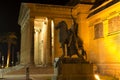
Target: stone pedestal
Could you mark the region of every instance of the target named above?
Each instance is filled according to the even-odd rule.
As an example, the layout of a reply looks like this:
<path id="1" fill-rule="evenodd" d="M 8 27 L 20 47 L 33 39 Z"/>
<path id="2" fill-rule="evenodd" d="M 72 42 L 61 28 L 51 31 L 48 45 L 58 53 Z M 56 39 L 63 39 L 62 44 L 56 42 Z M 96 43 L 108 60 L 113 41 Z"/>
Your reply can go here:
<path id="1" fill-rule="evenodd" d="M 91 64 L 88 62 L 84 61 L 79 58 L 63 58 L 59 66 L 58 67 L 58 73 L 57 80 L 96 80 L 94 79 L 93 70 L 93 64 Z"/>

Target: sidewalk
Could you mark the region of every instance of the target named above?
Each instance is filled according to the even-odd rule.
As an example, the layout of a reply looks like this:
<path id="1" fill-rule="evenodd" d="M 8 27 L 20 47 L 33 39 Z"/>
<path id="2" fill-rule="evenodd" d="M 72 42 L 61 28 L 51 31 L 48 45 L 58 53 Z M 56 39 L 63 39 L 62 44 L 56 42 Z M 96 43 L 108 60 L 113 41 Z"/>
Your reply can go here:
<path id="1" fill-rule="evenodd" d="M 38 67 L 30 66 L 29 69 L 29 75 L 30 79 L 35 80 L 52 80 L 52 78 L 54 75 L 54 71 L 53 66 L 42 67 Z M 22 67 L 18 69 L 18 67 L 21 67 L 19 66 L 15 68 L 14 66 L 14 68 L 12 67 L 13 68 L 4 69 L 3 73 L 4 72 L 6 73 L 3 74 L 3 78 L 6 78 L 4 79 L 0 79 L 1 80 L 26 80 L 26 67 Z"/>
<path id="2" fill-rule="evenodd" d="M 54 72 L 53 66 L 41 67 L 30 66 L 29 69 L 29 74 L 53 74 Z M 8 75 L 25 75 L 26 73 L 26 67 L 23 67 L 23 68 L 11 71 L 5 74 Z"/>

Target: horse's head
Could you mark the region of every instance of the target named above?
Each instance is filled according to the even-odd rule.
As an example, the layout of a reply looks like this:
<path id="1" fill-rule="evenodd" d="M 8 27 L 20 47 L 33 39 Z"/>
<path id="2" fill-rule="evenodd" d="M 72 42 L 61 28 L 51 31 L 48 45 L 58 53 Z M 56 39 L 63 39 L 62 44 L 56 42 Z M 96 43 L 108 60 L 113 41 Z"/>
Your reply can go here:
<path id="1" fill-rule="evenodd" d="M 59 29 L 59 28 L 63 27 L 67 28 L 67 25 L 65 21 L 62 21 L 58 23 L 55 27 L 55 29 Z"/>

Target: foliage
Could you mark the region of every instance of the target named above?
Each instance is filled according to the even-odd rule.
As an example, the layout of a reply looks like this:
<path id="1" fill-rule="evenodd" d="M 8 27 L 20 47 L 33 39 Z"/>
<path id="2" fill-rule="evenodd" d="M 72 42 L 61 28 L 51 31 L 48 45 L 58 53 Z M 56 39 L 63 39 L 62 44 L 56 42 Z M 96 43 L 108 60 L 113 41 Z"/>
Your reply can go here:
<path id="1" fill-rule="evenodd" d="M 6 43 L 11 42 L 12 44 L 16 44 L 17 37 L 15 33 L 13 32 L 10 32 L 6 33 L 0 33 L 0 43 Z"/>
<path id="2" fill-rule="evenodd" d="M 4 45 L 7 44 L 7 64 L 5 63 L 7 67 L 9 66 L 11 55 L 15 54 L 13 52 L 12 54 L 10 53 L 14 51 L 11 51 L 12 47 L 13 44 L 15 46 L 17 43 L 17 37 L 15 33 L 13 32 L 9 32 L 7 33 L 1 33 L 0 36 L 0 44 Z M 3 54 L 3 53 L 2 51 L 2 55 L 6 56 Z"/>

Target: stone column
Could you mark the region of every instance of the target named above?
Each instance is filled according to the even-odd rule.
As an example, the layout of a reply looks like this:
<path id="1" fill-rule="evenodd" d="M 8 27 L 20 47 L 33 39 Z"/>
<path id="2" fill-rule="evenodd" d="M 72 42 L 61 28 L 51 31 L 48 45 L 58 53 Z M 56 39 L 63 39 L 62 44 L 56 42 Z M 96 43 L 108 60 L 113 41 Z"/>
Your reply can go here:
<path id="1" fill-rule="evenodd" d="M 52 45 L 53 41 L 52 43 L 53 39 L 52 34 L 52 18 L 48 18 L 48 33 L 47 34 L 48 38 L 47 36 L 48 46 L 49 44 L 48 49 L 48 64 L 52 64 L 54 59 L 54 45 Z"/>
<path id="2" fill-rule="evenodd" d="M 52 63 L 54 66 L 55 53 L 55 43 L 56 45 L 55 40 L 55 21 L 56 20 L 52 19 L 51 24 L 51 53 Z"/>
<path id="3" fill-rule="evenodd" d="M 31 40 L 30 38 L 31 45 L 30 58 L 30 64 L 33 65 L 34 65 L 34 18 L 30 18 L 30 34 Z"/>
<path id="4" fill-rule="evenodd" d="M 33 46 L 33 33 L 34 21 L 33 20 L 35 19 L 31 18 L 27 18 L 24 24 L 23 26 L 22 24 L 21 37 L 21 50 L 20 63 L 24 65 L 31 64 L 35 63 L 34 62 L 34 56 L 33 49 L 34 51 Z"/>
<path id="5" fill-rule="evenodd" d="M 24 25 L 23 24 L 23 29 L 21 31 L 21 54 L 20 59 L 21 57 L 20 62 L 21 64 L 25 65 L 30 63 L 30 54 L 29 56 L 30 52 L 30 47 L 29 49 L 30 45 L 30 35 L 29 31 L 30 33 L 29 26 L 29 22 L 28 19 Z"/>

